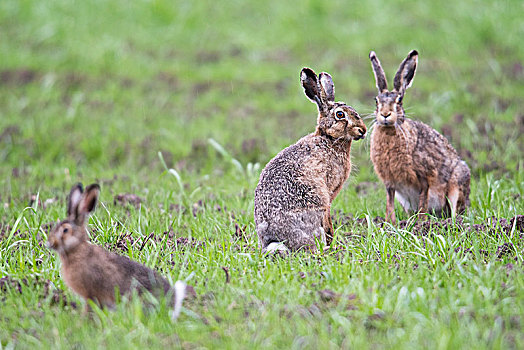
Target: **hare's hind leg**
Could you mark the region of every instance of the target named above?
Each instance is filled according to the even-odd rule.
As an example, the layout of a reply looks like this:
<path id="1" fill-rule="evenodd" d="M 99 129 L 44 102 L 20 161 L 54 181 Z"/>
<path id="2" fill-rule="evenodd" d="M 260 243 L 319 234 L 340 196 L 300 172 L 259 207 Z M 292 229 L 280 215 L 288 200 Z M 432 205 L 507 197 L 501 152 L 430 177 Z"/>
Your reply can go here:
<path id="1" fill-rule="evenodd" d="M 455 168 L 451 177 L 448 192 L 448 200 L 450 204 L 451 215 L 454 217 L 455 215 L 464 213 L 468 205 L 469 207 L 470 181 L 470 173 L 469 169 L 464 161 L 460 161 L 460 163 Z"/>
<path id="2" fill-rule="evenodd" d="M 334 237 L 334 230 L 332 221 L 330 213 L 330 208 L 328 208 L 325 213 L 323 223 L 324 228 L 325 232 L 325 242 L 323 242 L 330 246 L 332 242 Z"/>
<path id="3" fill-rule="evenodd" d="M 261 250 L 263 255 L 273 255 L 277 254 L 282 257 L 289 255 L 289 250 L 286 246 L 285 241 L 281 241 L 279 235 L 274 232 L 279 230 L 278 228 L 274 230 L 270 229 L 271 224 L 266 221 L 264 221 L 257 225 L 256 229 L 259 239 L 259 246 Z"/>
<path id="4" fill-rule="evenodd" d="M 469 197 L 470 193 L 470 186 L 471 176 L 470 171 L 465 162 L 462 162 L 462 172 L 461 180 L 459 183 L 461 190 L 461 194 L 459 204 L 457 209 L 459 214 L 465 213 L 467 207 L 470 205 L 470 201 Z"/>
<path id="5" fill-rule="evenodd" d="M 321 208 L 313 209 L 287 212 L 281 217 L 282 221 L 277 234 L 277 241 L 282 242 L 292 251 L 296 251 L 304 249 L 316 250 L 317 243 L 326 244 L 326 232 L 324 226 L 325 214 L 325 210 Z"/>
<path id="6" fill-rule="evenodd" d="M 427 178 L 423 176 L 418 176 L 420 187 L 418 206 L 418 219 L 423 220 L 427 219 L 427 216 L 425 215 L 428 211 L 429 203 L 428 205 L 429 195 L 429 186 Z"/>
<path id="7" fill-rule="evenodd" d="M 469 182 L 467 186 L 468 187 L 463 187 L 460 192 L 459 199 L 457 205 L 457 214 L 461 214 L 465 213 L 467 207 L 470 205 L 469 194 L 470 189 L 469 188 Z"/>
<path id="8" fill-rule="evenodd" d="M 269 228 L 270 224 L 266 221 L 264 221 L 256 225 L 256 231 L 258 235 L 259 241 L 259 246 L 260 248 L 264 253 L 267 249 L 268 245 L 269 245 L 274 242 L 277 241 L 277 238 Z"/>
<path id="9" fill-rule="evenodd" d="M 304 210 L 279 213 L 273 217 L 271 222 L 265 221 L 257 225 L 257 231 L 259 238 L 260 249 L 264 252 L 269 252 L 270 249 L 280 251 L 285 248 L 291 251 L 296 251 L 307 248 L 315 251 L 317 241 L 326 244 L 326 234 L 323 224 L 325 211 L 321 209 L 313 209 L 311 210 Z"/>
<path id="10" fill-rule="evenodd" d="M 460 191 L 457 185 L 453 184 L 454 185 L 450 185 L 450 190 L 449 188 L 447 199 L 450 210 L 451 217 L 455 217 L 457 213 L 459 197 L 460 195 Z"/>

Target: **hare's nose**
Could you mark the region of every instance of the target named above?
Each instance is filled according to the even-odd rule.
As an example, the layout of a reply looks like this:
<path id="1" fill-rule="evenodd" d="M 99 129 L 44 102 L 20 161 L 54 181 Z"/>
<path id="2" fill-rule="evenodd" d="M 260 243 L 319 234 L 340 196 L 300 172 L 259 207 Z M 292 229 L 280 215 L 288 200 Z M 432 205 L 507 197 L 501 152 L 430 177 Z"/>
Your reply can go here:
<path id="1" fill-rule="evenodd" d="M 366 131 L 362 128 L 358 127 L 360 128 L 356 128 L 357 133 L 361 134 L 360 135 L 354 136 L 353 139 L 355 140 L 359 140 L 364 138 L 365 136 Z"/>

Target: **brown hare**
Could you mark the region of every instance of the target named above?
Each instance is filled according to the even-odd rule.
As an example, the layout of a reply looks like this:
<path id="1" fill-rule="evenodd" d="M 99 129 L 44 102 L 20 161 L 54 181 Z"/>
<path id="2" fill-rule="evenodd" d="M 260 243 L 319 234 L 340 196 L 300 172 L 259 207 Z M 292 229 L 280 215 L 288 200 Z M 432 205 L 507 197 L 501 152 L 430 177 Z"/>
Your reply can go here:
<path id="1" fill-rule="evenodd" d="M 194 293 L 193 288 L 178 280 L 173 288 L 167 280 L 151 269 L 125 257 L 117 255 L 88 242 L 88 235 L 86 227 L 89 215 L 93 212 L 98 200 L 100 189 L 96 183 L 88 186 L 84 192 L 81 184 L 77 184 L 71 190 L 67 205 L 67 218 L 56 225 L 50 233 L 48 239 L 48 246 L 58 252 L 62 265 L 61 274 L 66 284 L 75 292 L 87 300 L 91 300 L 101 307 L 115 308 L 115 290 L 122 295 L 129 294 L 134 288 L 139 292 L 146 290 L 157 296 L 164 295 L 171 297 L 174 304 L 173 319 L 178 318 L 182 303 L 187 291 Z M 86 310 L 89 310 L 89 304 L 86 304 Z"/>
<path id="2" fill-rule="evenodd" d="M 411 86 L 416 70 L 418 58 L 417 50 L 413 50 L 401 64 L 395 76 L 393 90 L 388 90 L 385 74 L 374 51 L 369 55 L 374 73 L 378 92 L 376 99 L 375 124 L 371 136 L 370 156 L 376 173 L 386 187 L 387 198 L 386 207 L 386 219 L 395 224 L 394 198 L 396 197 L 407 213 L 418 212 L 420 217 L 429 212 L 439 216 L 449 216 L 464 212 L 469 203 L 470 183 L 470 171 L 466 163 L 462 161 L 456 151 L 444 137 L 432 128 L 421 122 L 406 118 L 402 102 L 406 89 Z"/>
<path id="3" fill-rule="evenodd" d="M 350 148 L 352 140 L 362 139 L 366 132 L 366 127 L 359 115 L 354 109 L 343 102 L 335 102 L 335 90 L 331 76 L 327 73 L 321 73 L 318 77 L 312 69 L 304 68 L 301 72 L 301 83 L 308 98 L 318 106 L 318 114 L 316 130 L 283 150 L 270 161 L 263 170 L 255 191 L 254 206 L 254 216 L 260 247 L 264 253 L 275 252 L 282 255 L 302 249 L 316 249 L 316 243 L 330 244 L 334 234 L 330 213 L 331 204 L 347 179 L 351 171 Z"/>

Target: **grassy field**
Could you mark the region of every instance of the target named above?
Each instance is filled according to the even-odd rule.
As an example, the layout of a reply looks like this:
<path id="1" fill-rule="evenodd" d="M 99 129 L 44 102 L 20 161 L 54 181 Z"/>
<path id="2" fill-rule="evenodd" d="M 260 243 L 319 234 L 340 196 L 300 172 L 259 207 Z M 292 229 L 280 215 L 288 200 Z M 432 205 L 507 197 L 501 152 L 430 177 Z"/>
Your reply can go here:
<path id="1" fill-rule="evenodd" d="M 413 1 L 243 1 L 4 0 L 0 2 L 0 303 L 0 348 L 168 348 L 339 348 L 522 349 L 524 345 L 524 217 L 524 199 L 524 24 L 524 3 L 519 0 L 439 2 Z M 352 144 L 354 170 L 343 191 L 333 203 L 336 240 L 332 250 L 322 255 L 299 254 L 284 260 L 263 258 L 258 249 L 253 220 L 253 194 L 261 169 L 278 151 L 314 129 L 317 109 L 304 97 L 298 74 L 304 65 L 333 74 L 338 100 L 346 101 L 364 116 L 373 113 L 376 89 L 367 53 L 375 49 L 390 79 L 411 48 L 420 51 L 418 74 L 404 101 L 409 117 L 428 123 L 449 138 L 472 170 L 471 206 L 467 214 L 454 221 L 433 221 L 432 225 L 413 222 L 396 206 L 403 224 L 395 227 L 380 222 L 385 212 L 385 191 L 371 168 L 368 139 Z M 121 303 L 115 312 L 97 310 L 93 315 L 82 314 L 82 300 L 71 292 L 60 277 L 58 257 L 44 246 L 51 224 L 65 217 L 65 198 L 73 183 L 101 183 L 101 203 L 89 223 L 92 242 L 153 267 L 173 281 L 184 278 L 195 287 L 198 297 L 187 302 L 178 323 L 171 323 L 165 305 L 144 308 L 138 298 Z"/>

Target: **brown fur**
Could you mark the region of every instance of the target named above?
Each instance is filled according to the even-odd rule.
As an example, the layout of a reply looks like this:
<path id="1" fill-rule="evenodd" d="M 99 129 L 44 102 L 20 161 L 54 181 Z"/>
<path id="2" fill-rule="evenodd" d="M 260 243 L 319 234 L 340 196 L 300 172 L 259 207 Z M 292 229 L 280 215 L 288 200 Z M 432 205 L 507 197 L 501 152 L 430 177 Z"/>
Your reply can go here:
<path id="1" fill-rule="evenodd" d="M 268 163 L 262 172 L 255 193 L 255 222 L 258 235 L 260 248 L 265 252 L 271 243 L 281 243 L 288 249 L 295 251 L 306 247 L 314 250 L 317 241 L 330 244 L 334 233 L 330 212 L 331 203 L 340 191 L 351 170 L 350 149 L 352 139 L 359 140 L 365 135 L 366 127 L 356 111 L 342 102 L 334 102 L 334 87 L 331 77 L 326 73 L 322 73 L 318 76 L 310 69 L 304 68 L 301 73 L 301 80 L 306 96 L 318 106 L 318 115 L 316 131 L 283 150 Z"/>
<path id="2" fill-rule="evenodd" d="M 422 214 L 432 212 L 438 216 L 451 215 L 463 212 L 469 204 L 470 173 L 466 163 L 462 161 L 455 150 L 444 137 L 426 124 L 406 118 L 402 104 L 405 91 L 411 84 L 416 70 L 418 54 L 414 49 L 401 64 L 394 80 L 394 89 L 388 92 L 386 79 L 379 61 L 374 52 L 369 53 L 379 93 L 376 99 L 375 126 L 371 136 L 371 148 L 370 153 L 375 171 L 385 186 L 387 194 L 386 209 L 386 219 L 395 223 L 394 201 L 395 195 L 400 201 L 406 212 L 418 212 Z"/>
<path id="3" fill-rule="evenodd" d="M 154 271 L 125 257 L 119 256 L 87 242 L 83 241 L 77 248 L 60 255 L 62 266 L 62 275 L 67 285 L 83 298 L 95 301 L 99 305 L 112 307 L 115 302 L 115 288 L 122 295 L 128 294 L 134 287 L 140 292 L 144 290 L 151 292 L 157 296 L 168 293 L 172 286 L 162 277 Z"/>
<path id="4" fill-rule="evenodd" d="M 95 184 L 88 186 L 84 193 L 81 184 L 77 184 L 71 191 L 68 202 L 68 218 L 59 223 L 48 236 L 48 246 L 59 253 L 62 266 L 61 272 L 65 282 L 72 290 L 87 300 L 91 300 L 101 307 L 113 308 L 115 304 L 115 293 L 122 295 L 128 294 L 135 289 L 140 293 L 144 291 L 150 292 L 156 296 L 171 295 L 175 304 L 177 297 L 176 293 L 180 293 L 177 298 L 183 298 L 187 291 L 195 293 L 188 285 L 186 290 L 174 290 L 166 279 L 153 270 L 126 257 L 120 256 L 88 242 L 88 234 L 85 226 L 88 216 L 95 208 L 99 193 L 99 187 Z"/>

